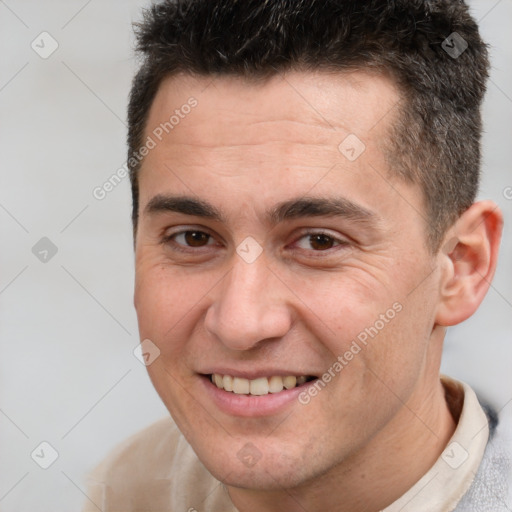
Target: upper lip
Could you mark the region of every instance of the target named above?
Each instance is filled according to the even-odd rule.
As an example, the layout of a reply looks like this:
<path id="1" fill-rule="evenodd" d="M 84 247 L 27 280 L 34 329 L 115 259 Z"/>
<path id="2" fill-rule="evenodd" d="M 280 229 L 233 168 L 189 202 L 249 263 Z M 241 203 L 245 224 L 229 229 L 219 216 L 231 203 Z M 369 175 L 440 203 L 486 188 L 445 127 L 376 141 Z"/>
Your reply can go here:
<path id="1" fill-rule="evenodd" d="M 257 370 L 253 369 L 247 370 L 223 368 L 214 368 L 199 372 L 200 374 L 209 375 L 214 374 L 225 375 L 252 380 L 259 378 L 277 376 L 285 377 L 288 376 L 312 376 L 317 377 L 313 373 L 297 371 L 298 370 L 269 369 Z"/>

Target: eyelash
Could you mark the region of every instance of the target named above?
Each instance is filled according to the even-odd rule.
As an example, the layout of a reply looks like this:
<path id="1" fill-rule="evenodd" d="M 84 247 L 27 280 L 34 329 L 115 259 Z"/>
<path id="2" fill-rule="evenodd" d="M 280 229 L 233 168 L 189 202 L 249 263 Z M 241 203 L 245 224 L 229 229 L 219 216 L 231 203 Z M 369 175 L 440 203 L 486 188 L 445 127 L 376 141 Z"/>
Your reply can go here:
<path id="1" fill-rule="evenodd" d="M 210 246 L 210 244 L 196 248 L 180 244 L 174 240 L 177 236 L 192 232 L 205 234 L 210 237 L 211 240 L 216 238 L 208 232 L 200 229 L 193 229 L 193 228 L 175 232 L 164 236 L 160 242 L 165 245 L 172 243 L 172 249 L 181 252 L 189 254 L 198 252 Z M 307 237 L 322 235 L 327 237 L 334 241 L 335 245 L 328 249 L 323 250 L 305 249 L 299 249 L 297 250 L 313 253 L 317 253 L 320 255 L 328 253 L 329 254 L 336 250 L 347 247 L 350 244 L 348 240 L 337 238 L 328 232 L 321 230 L 305 230 L 294 242 L 294 244 Z"/>
<path id="2" fill-rule="evenodd" d="M 205 234 L 211 238 L 209 239 L 214 239 L 213 235 L 212 235 L 206 231 L 198 229 L 187 229 L 185 230 L 177 231 L 177 232 L 166 235 L 162 238 L 161 243 L 165 245 L 172 244 L 174 250 L 181 252 L 188 253 L 193 253 L 204 248 L 204 247 L 200 247 L 195 249 L 189 246 L 183 245 L 178 243 L 174 240 L 177 236 L 191 232 L 201 233 Z"/>
<path id="3" fill-rule="evenodd" d="M 294 243 L 295 244 L 304 238 L 321 235 L 327 237 L 333 241 L 335 245 L 328 249 L 323 250 L 305 249 L 298 249 L 322 256 L 320 255 L 324 254 L 332 254 L 333 251 L 339 250 L 349 245 L 349 243 L 346 239 L 342 239 L 337 237 L 333 235 L 328 232 L 321 230 L 306 230 L 300 234 L 299 238 L 296 239 Z"/>

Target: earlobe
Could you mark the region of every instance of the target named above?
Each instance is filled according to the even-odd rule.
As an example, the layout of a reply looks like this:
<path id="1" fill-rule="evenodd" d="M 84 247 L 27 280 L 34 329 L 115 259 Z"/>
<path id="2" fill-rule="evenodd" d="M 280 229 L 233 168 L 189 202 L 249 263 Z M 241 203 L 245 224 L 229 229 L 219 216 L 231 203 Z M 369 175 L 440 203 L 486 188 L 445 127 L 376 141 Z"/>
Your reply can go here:
<path id="1" fill-rule="evenodd" d="M 481 201 L 474 204 L 463 213 L 452 227 L 447 232 L 443 246 L 438 256 L 440 265 L 442 269 L 440 285 L 440 298 L 436 314 L 436 324 L 443 326 L 455 325 L 467 319 L 475 312 L 486 295 L 495 272 L 496 268 L 503 223 L 503 216 L 498 206 L 490 201 Z"/>

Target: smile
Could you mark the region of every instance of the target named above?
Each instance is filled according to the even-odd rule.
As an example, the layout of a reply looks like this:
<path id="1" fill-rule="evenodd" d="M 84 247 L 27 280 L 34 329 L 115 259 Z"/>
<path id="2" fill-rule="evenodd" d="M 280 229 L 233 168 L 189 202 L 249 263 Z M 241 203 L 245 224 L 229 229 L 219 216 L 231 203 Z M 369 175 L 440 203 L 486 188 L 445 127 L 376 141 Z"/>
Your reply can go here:
<path id="1" fill-rule="evenodd" d="M 236 377 L 229 375 L 223 375 L 214 373 L 210 375 L 211 382 L 216 385 L 219 389 L 239 395 L 248 395 L 259 396 L 279 393 L 285 390 L 289 390 L 302 385 L 316 378 L 312 376 L 278 376 L 262 377 L 250 380 L 245 378 Z"/>

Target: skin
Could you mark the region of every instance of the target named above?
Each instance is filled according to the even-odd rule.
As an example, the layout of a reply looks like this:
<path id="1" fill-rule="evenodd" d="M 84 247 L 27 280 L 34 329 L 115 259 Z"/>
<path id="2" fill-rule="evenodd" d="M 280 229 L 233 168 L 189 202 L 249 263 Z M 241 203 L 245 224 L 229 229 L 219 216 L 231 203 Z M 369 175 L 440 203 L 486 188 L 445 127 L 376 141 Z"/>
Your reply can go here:
<path id="1" fill-rule="evenodd" d="M 472 314 L 485 295 L 495 268 L 502 221 L 500 212 L 492 202 L 475 203 L 446 234 L 441 250 L 434 255 L 426 243 L 427 223 L 421 189 L 394 178 L 382 151 L 400 95 L 388 77 L 360 72 L 334 74 L 293 71 L 263 83 L 250 83 L 239 78 L 176 76 L 163 80 L 149 114 L 146 136 L 193 95 L 199 103 L 144 159 L 139 179 L 140 187 L 139 225 L 136 234 L 136 275 L 135 300 L 141 339 L 149 339 L 159 347 L 160 355 L 148 368 L 152 382 L 179 427 L 209 471 L 225 484 L 239 512 L 309 510 L 378 511 L 396 500 L 433 465 L 455 430 L 455 423 L 445 401 L 439 371 L 445 327 L 460 322 Z M 322 376 L 349 347 L 354 339 L 398 302 L 402 309 L 306 406 L 296 400 L 279 413 L 263 417 L 235 417 L 220 410 L 205 394 L 202 374 L 214 368 L 237 368 L 273 376 L 279 368 L 292 374 Z M 372 214 L 367 218 L 310 215 L 273 222 L 266 213 L 281 202 L 303 198 L 346 199 Z M 223 214 L 220 220 L 147 206 L 157 196 L 184 196 L 206 202 Z M 351 132 L 365 142 L 366 150 L 352 163 L 337 148 Z M 260 257 L 248 264 L 235 250 L 249 235 L 263 248 Z M 236 454 L 250 442 L 262 457 L 249 468 Z M 331 238 L 312 239 L 308 232 L 323 232 Z M 197 242 L 189 231 L 206 232 Z"/>

